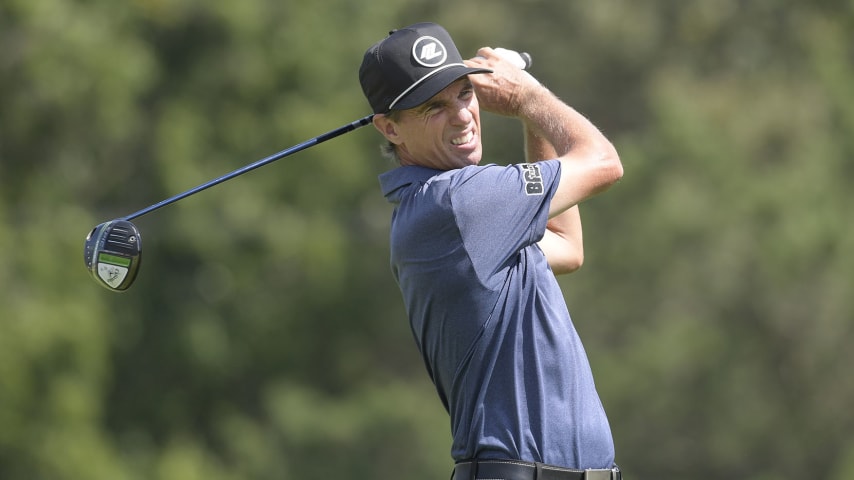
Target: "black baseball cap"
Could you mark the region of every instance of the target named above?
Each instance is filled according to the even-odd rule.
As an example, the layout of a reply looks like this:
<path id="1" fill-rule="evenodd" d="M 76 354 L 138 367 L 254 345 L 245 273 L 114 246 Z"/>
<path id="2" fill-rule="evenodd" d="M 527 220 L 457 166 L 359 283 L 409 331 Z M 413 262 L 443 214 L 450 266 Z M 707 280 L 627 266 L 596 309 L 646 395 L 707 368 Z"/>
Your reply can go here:
<path id="1" fill-rule="evenodd" d="M 366 51 L 359 72 L 359 77 L 362 89 L 374 113 L 386 113 L 391 110 L 403 110 L 415 107 L 425 102 L 458 79 L 469 74 L 480 73 L 492 73 L 490 69 L 467 67 L 449 34 L 444 28 L 434 23 L 418 23 L 413 25 L 390 32 L 389 36 L 373 45 Z"/>

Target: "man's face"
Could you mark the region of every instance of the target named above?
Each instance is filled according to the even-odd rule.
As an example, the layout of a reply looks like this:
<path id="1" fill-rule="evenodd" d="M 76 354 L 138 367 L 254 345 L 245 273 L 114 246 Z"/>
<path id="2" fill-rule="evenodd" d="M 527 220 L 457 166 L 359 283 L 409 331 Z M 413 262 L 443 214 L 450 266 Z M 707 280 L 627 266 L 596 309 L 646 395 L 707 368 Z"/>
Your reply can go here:
<path id="1" fill-rule="evenodd" d="M 400 112 L 398 120 L 395 124 L 397 136 L 390 140 L 397 144 L 397 149 L 402 165 L 419 165 L 442 170 L 448 170 L 477 164 L 481 161 L 482 151 L 480 131 L 479 105 L 472 85 L 467 77 L 463 77 L 447 87 L 422 105 Z"/>

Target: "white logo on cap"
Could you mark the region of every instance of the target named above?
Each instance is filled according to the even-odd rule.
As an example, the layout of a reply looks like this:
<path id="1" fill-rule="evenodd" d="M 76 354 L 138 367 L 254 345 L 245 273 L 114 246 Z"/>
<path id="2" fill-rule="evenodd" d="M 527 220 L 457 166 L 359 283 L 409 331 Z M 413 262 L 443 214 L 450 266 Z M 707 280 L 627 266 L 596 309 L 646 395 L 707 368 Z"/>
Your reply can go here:
<path id="1" fill-rule="evenodd" d="M 416 40 L 413 46 L 412 54 L 416 62 L 426 67 L 431 68 L 436 67 L 443 64 L 447 58 L 447 52 L 443 44 L 433 37 L 425 36 Z"/>

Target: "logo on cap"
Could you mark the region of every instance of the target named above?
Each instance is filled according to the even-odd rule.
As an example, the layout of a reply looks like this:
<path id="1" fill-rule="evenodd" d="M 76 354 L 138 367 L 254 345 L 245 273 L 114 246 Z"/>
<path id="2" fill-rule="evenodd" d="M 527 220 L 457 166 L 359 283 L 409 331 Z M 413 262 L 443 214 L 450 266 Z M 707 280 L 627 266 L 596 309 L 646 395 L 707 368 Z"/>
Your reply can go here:
<path id="1" fill-rule="evenodd" d="M 444 45 L 438 40 L 433 37 L 428 36 L 424 36 L 419 38 L 414 42 L 412 52 L 413 57 L 417 63 L 429 68 L 436 67 L 443 64 L 447 58 L 447 51 Z"/>

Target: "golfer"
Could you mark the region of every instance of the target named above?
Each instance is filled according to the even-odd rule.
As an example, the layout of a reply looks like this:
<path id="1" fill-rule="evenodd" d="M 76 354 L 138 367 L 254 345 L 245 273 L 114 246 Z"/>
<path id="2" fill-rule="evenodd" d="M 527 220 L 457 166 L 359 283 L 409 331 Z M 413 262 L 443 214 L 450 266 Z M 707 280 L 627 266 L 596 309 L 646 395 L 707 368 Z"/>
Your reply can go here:
<path id="1" fill-rule="evenodd" d="M 448 33 L 439 24 L 421 23 L 394 31 L 366 51 L 359 73 L 361 86 L 374 113 L 373 124 L 387 141 L 386 150 L 400 165 L 380 176 L 381 192 L 395 206 L 390 231 L 391 268 L 401 290 L 413 335 L 441 401 L 450 414 L 455 480 L 474 479 L 542 480 L 620 479 L 610 427 L 594 383 L 591 368 L 555 277 L 578 269 L 583 261 L 582 234 L 578 204 L 619 181 L 624 171 L 614 147 L 588 120 L 560 100 L 528 73 L 489 47 L 480 49 L 477 57 L 464 61 Z M 526 154 L 510 167 L 484 163 L 482 157 L 480 109 L 522 121 Z"/>

